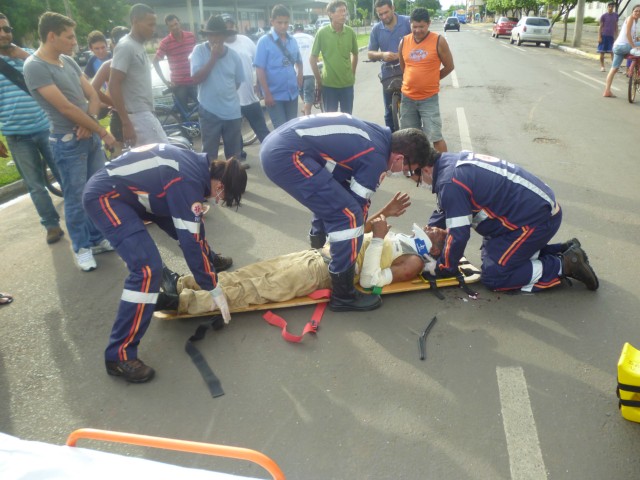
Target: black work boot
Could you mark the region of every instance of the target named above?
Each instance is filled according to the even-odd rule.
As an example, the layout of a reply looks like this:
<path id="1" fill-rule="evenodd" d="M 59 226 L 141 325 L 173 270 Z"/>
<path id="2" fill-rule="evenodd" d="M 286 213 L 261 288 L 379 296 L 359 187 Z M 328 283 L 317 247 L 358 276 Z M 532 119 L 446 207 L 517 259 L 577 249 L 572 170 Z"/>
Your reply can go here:
<path id="1" fill-rule="evenodd" d="M 160 292 L 158 296 L 154 311 L 171 310 L 178 310 L 179 302 L 179 296 L 176 294 L 171 294 L 164 292 Z"/>
<path id="2" fill-rule="evenodd" d="M 581 245 L 580 241 L 576 238 L 573 238 L 561 244 L 562 246 L 562 253 L 564 253 L 568 251 L 572 246 L 581 247 Z"/>
<path id="3" fill-rule="evenodd" d="M 179 274 L 170 270 L 167 266 L 163 265 L 161 285 L 161 289 L 166 293 L 172 295 L 177 295 L 177 283 L 180 276 Z"/>
<path id="4" fill-rule="evenodd" d="M 326 233 L 314 234 L 309 233 L 309 239 L 311 248 L 318 249 L 319 249 L 323 248 L 326 243 Z"/>
<path id="5" fill-rule="evenodd" d="M 332 290 L 329 304 L 329 308 L 333 311 L 339 312 L 344 311 L 367 311 L 375 309 L 381 306 L 382 301 L 379 295 L 372 295 L 364 294 L 356 289 L 354 285 L 355 265 L 352 265 L 347 271 L 339 273 L 330 273 L 332 285 Z"/>
<path id="6" fill-rule="evenodd" d="M 222 255 L 214 254 L 213 257 L 213 265 L 216 271 L 216 272 L 220 272 L 224 271 L 228 269 L 232 266 L 233 262 L 232 258 L 223 256 Z"/>
<path id="7" fill-rule="evenodd" d="M 597 290 L 599 286 L 598 278 L 588 262 L 588 258 L 584 250 L 577 246 L 573 245 L 565 252 L 562 255 L 563 275 L 575 279 L 584 283 L 589 290 Z"/>
<path id="8" fill-rule="evenodd" d="M 155 370 L 145 364 L 139 359 L 132 359 L 134 360 L 120 361 L 105 361 L 106 370 L 109 375 L 123 377 L 123 379 L 131 383 L 143 383 L 152 379 L 155 374 Z"/>

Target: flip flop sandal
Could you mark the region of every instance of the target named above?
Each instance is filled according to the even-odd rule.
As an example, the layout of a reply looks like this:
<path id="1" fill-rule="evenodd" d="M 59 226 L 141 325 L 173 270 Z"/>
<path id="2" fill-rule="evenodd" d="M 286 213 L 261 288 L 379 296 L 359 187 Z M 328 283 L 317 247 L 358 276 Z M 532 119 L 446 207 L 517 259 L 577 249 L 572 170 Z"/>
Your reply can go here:
<path id="1" fill-rule="evenodd" d="M 7 305 L 13 302 L 14 299 L 13 298 L 11 295 L 3 293 L 0 293 L 0 306 Z"/>

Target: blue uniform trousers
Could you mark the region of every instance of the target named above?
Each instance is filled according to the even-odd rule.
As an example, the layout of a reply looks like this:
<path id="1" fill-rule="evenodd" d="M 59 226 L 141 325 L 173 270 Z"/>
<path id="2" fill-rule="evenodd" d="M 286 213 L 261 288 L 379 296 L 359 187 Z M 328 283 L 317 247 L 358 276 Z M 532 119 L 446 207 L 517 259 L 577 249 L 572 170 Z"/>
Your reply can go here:
<path id="1" fill-rule="evenodd" d="M 562 219 L 562 212 L 560 211 L 545 223 L 534 227 L 523 227 L 510 233 L 491 238 L 485 237 L 482 247 L 482 271 L 481 282 L 491 290 L 515 290 L 520 289 L 524 291 L 533 292 L 544 290 L 559 285 L 561 281 L 561 244 L 547 244 L 559 229 Z"/>
<path id="2" fill-rule="evenodd" d="M 328 171 L 310 157 L 298 152 L 294 154 L 270 154 L 267 158 L 263 158 L 263 168 L 268 178 L 313 212 L 311 234 L 328 234 L 330 243 L 331 259 L 328 270 L 333 273 L 341 273 L 350 268 L 355 262 L 362 243 L 365 215 L 363 208 L 349 191 L 349 186 L 340 184 Z"/>
<path id="3" fill-rule="evenodd" d="M 105 353 L 105 360 L 109 361 L 137 359 L 137 347 L 148 327 L 154 311 L 161 282 L 162 270 L 162 261 L 159 251 L 144 225 L 143 219 L 152 219 L 164 230 L 176 239 L 176 234 L 170 219 L 146 214 L 141 205 L 133 203 L 134 196 L 128 197 L 125 191 L 121 193 L 114 190 L 99 192 L 94 189 L 84 195 L 84 207 L 93 222 L 109 241 L 126 264 L 129 270 L 129 275 L 126 279 L 118 310 Z"/>

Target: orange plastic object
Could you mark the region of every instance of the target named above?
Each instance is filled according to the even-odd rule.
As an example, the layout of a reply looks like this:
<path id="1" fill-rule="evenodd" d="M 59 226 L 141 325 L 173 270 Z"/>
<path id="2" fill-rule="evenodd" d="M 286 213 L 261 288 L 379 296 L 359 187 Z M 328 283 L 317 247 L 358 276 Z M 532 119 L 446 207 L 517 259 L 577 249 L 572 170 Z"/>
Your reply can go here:
<path id="1" fill-rule="evenodd" d="M 88 439 L 130 444 L 135 445 L 216 456 L 245 460 L 258 464 L 270 473 L 274 480 L 285 480 L 285 475 L 274 461 L 262 453 L 254 450 L 244 448 L 205 443 L 126 433 L 95 429 L 84 428 L 73 431 L 67 439 L 66 445 L 74 447 L 79 439 Z"/>

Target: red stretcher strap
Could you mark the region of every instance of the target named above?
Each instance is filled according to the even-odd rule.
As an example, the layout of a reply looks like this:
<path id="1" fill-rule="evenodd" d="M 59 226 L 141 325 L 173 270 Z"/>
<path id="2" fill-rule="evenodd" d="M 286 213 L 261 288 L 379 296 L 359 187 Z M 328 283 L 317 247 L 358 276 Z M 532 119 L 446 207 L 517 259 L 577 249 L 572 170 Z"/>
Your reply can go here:
<path id="1" fill-rule="evenodd" d="M 287 322 L 281 317 L 275 314 L 271 311 L 267 311 L 262 317 L 270 324 L 282 328 L 282 337 L 287 341 L 295 343 L 299 343 L 307 333 L 316 333 L 325 310 L 327 306 L 327 302 L 323 302 L 316 305 L 315 309 L 310 321 L 305 326 L 301 335 L 299 336 L 291 334 L 287 330 Z M 329 298 L 331 292 L 328 288 L 322 290 L 318 290 L 308 295 L 311 299 L 320 299 Z"/>

